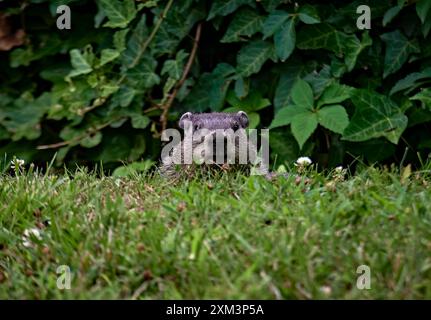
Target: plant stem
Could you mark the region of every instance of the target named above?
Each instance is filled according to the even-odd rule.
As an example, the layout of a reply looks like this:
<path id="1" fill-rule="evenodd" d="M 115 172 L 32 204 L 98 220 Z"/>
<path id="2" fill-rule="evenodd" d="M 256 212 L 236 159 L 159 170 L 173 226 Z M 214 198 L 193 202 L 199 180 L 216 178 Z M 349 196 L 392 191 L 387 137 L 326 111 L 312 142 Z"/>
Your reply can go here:
<path id="1" fill-rule="evenodd" d="M 200 22 L 197 27 L 192 50 L 187 63 L 185 67 L 181 78 L 175 86 L 173 91 L 170 95 L 168 101 L 161 108 L 163 111 L 160 117 L 160 121 L 162 125 L 162 131 L 166 129 L 167 123 L 167 116 L 168 112 L 171 107 L 176 96 L 186 79 L 193 63 L 194 58 L 195 58 L 200 38 L 202 26 Z"/>

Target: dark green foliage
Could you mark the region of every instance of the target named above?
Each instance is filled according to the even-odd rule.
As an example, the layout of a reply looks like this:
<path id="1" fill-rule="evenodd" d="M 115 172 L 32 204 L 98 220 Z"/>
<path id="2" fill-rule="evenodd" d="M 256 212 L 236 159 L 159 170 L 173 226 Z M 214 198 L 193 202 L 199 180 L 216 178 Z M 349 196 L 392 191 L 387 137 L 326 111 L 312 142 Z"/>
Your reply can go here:
<path id="1" fill-rule="evenodd" d="M 9 15 L 8 22 L 15 29 L 24 29 L 26 35 L 24 44 L 0 53 L 0 154 L 15 155 L 28 161 L 40 162 L 49 159 L 57 152 L 56 164 L 79 162 L 90 163 L 100 161 L 115 167 L 122 161 L 132 162 L 144 158 L 158 159 L 160 143 L 161 116 L 173 92 L 177 94 L 168 112 L 168 126 L 175 126 L 175 122 L 182 111 L 236 111 L 241 109 L 249 113 L 252 128 L 273 128 L 271 146 L 272 156 L 279 164 L 302 155 L 329 159 L 318 164 L 325 166 L 347 162 L 358 156 L 367 161 L 400 161 L 404 156 L 410 161 L 425 159 L 430 150 L 431 90 L 431 7 L 428 0 L 410 1 L 368 1 L 371 10 L 371 30 L 359 30 L 356 25 L 359 15 L 355 9 L 366 1 L 334 1 L 329 5 L 316 1 L 224 0 L 83 1 L 61 1 L 70 6 L 72 14 L 72 30 L 57 30 L 56 25 L 58 0 L 32 0 L 23 5 L 19 2 L 0 3 L 1 11 Z M 196 56 L 191 55 L 198 23 L 202 29 Z M 190 57 L 194 61 L 183 83 L 182 78 Z"/>

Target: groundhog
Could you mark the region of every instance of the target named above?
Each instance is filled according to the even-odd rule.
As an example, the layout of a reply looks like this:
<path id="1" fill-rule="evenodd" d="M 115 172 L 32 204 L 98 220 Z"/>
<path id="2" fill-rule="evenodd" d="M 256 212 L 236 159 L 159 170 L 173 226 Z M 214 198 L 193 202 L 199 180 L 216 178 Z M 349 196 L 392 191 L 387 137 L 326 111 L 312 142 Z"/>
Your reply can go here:
<path id="1" fill-rule="evenodd" d="M 182 115 L 179 122 L 179 127 L 184 130 L 184 138 L 176 137 L 180 141 L 174 142 L 175 137 L 170 143 L 166 145 L 162 151 L 162 160 L 161 171 L 162 175 L 168 178 L 177 178 L 182 176 L 189 177 L 194 177 L 197 171 L 204 172 L 215 170 L 231 171 L 236 170 L 243 170 L 249 173 L 253 167 L 255 173 L 264 175 L 268 174 L 267 165 L 257 155 L 257 148 L 256 143 L 245 131 L 249 124 L 249 120 L 247 115 L 243 110 L 236 113 L 194 113 L 188 112 Z M 167 141 L 170 140 L 165 136 L 162 140 Z M 174 137 L 174 134 L 168 135 L 170 137 Z"/>

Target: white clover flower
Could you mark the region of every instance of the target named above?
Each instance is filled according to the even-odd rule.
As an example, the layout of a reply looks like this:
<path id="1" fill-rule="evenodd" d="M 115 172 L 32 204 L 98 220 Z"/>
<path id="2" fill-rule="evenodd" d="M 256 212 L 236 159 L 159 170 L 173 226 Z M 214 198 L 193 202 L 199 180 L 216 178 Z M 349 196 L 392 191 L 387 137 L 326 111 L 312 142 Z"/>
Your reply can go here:
<path id="1" fill-rule="evenodd" d="M 308 157 L 301 157 L 297 159 L 295 163 L 295 166 L 305 167 L 310 165 L 311 163 L 312 165 L 312 160 Z"/>
<path id="2" fill-rule="evenodd" d="M 334 169 L 336 173 L 342 173 L 343 171 L 343 167 L 342 166 L 338 166 Z"/>
<path id="3" fill-rule="evenodd" d="M 337 166 L 334 170 L 332 174 L 332 178 L 336 181 L 334 182 L 339 182 L 344 181 L 346 173 L 347 173 L 347 169 L 345 169 L 341 166 Z"/>
<path id="4" fill-rule="evenodd" d="M 320 287 L 320 291 L 325 295 L 329 296 L 332 292 L 332 288 L 329 286 L 325 285 L 325 286 Z"/>
<path id="5" fill-rule="evenodd" d="M 39 240 L 41 240 L 42 239 L 39 229 L 35 228 L 31 228 L 29 229 L 25 229 L 22 236 L 23 246 L 29 248 L 27 247 L 31 247 L 35 244 L 31 241 L 31 238 L 35 238 Z"/>
<path id="6" fill-rule="evenodd" d="M 20 168 L 24 166 L 25 162 L 23 159 L 13 159 L 15 160 L 11 160 L 11 168 L 14 169 L 17 167 L 18 168 Z"/>

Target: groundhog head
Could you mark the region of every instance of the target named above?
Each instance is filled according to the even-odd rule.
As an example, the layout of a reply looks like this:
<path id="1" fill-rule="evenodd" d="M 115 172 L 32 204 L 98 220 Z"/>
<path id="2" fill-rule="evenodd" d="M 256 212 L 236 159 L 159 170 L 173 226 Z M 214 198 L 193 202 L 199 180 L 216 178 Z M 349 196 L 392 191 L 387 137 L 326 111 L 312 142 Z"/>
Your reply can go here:
<path id="1" fill-rule="evenodd" d="M 182 115 L 180 119 L 179 124 L 180 128 L 185 129 L 187 121 L 191 123 L 193 131 L 201 129 L 206 129 L 210 131 L 219 130 L 224 130 L 231 129 L 235 131 L 239 129 L 244 129 L 248 127 L 249 121 L 247 114 L 243 111 L 240 111 L 236 113 L 194 113 L 188 112 Z"/>
<path id="2" fill-rule="evenodd" d="M 243 110 L 236 113 L 196 113 L 186 112 L 180 119 L 179 124 L 180 128 L 184 129 L 187 134 L 192 134 L 193 138 L 193 149 L 198 149 L 203 159 L 213 161 L 219 163 L 234 162 L 238 155 L 239 150 L 238 146 L 243 145 L 242 152 L 247 152 L 245 130 L 248 126 L 249 120 L 247 115 Z"/>

